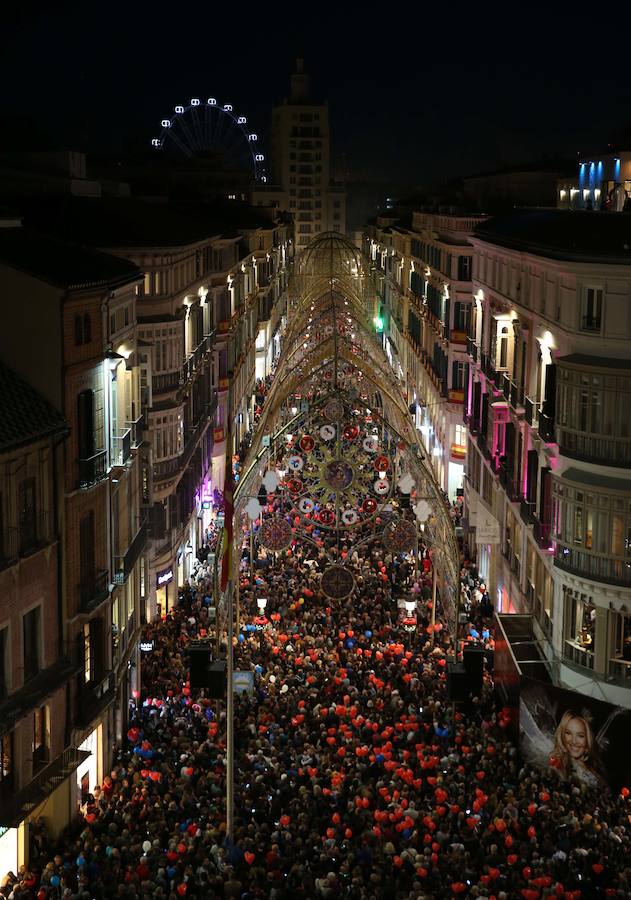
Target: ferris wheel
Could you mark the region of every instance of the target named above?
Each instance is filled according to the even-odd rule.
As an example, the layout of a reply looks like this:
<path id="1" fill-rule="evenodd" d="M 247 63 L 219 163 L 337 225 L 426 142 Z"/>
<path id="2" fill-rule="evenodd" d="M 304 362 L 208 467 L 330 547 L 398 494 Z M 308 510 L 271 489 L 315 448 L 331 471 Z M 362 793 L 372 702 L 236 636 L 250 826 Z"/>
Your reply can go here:
<path id="1" fill-rule="evenodd" d="M 203 99 L 196 97 L 191 99 L 188 105 L 176 105 L 170 118 L 161 119 L 161 135 L 150 140 L 152 147 L 176 157 L 189 159 L 220 156 L 227 168 L 251 171 L 255 181 L 266 184 L 265 158 L 258 145 L 258 135 L 248 129 L 246 117 L 235 112 L 231 103 L 221 104 L 214 98 Z"/>

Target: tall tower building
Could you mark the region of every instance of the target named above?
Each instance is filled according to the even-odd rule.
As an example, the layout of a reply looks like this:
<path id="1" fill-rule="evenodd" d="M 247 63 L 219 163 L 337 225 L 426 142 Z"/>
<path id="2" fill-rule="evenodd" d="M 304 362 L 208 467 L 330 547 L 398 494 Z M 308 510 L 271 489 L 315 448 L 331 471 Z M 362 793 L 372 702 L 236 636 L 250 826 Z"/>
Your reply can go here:
<path id="1" fill-rule="evenodd" d="M 346 230 L 346 196 L 343 189 L 332 184 L 330 177 L 330 137 L 328 105 L 316 103 L 311 97 L 309 76 L 305 73 L 302 59 L 297 59 L 295 72 L 291 78 L 291 94 L 289 99 L 273 109 L 272 130 L 272 147 L 274 182 L 289 194 L 289 205 L 295 221 L 296 249 L 301 250 L 313 238 L 322 232 L 337 231 L 344 234 Z"/>

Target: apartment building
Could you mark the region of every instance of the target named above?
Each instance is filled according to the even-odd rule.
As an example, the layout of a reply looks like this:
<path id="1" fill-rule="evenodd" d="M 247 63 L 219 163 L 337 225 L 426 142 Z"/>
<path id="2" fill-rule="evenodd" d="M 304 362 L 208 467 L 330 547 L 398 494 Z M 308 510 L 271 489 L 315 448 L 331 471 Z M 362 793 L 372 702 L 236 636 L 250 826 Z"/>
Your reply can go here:
<path id="1" fill-rule="evenodd" d="M 464 415 L 469 428 L 466 491 L 467 506 L 473 523 L 484 517 L 484 530 L 476 526 L 470 537 L 478 546 L 478 563 L 491 588 L 498 612 L 533 612 L 537 636 L 557 663 L 562 683 L 627 706 L 631 697 L 631 433 L 625 405 L 631 388 L 631 252 L 625 216 L 533 208 L 481 223 L 469 239 L 474 249 L 473 290 L 475 301 L 468 344 L 469 362 Z M 487 539 L 488 523 L 497 522 L 496 538 Z"/>
<path id="2" fill-rule="evenodd" d="M 80 664 L 66 642 L 59 616 L 62 599 L 59 573 L 63 501 L 63 443 L 69 431 L 61 414 L 13 371 L 0 362 L 0 521 L 0 588 L 2 599 L 0 606 L 0 874 L 16 869 L 27 858 L 29 822 L 41 814 L 44 801 L 51 816 L 68 807 L 69 779 L 87 755 L 66 744 L 71 715 L 67 707 L 67 689 Z M 59 776 L 54 785 L 49 776 Z"/>
<path id="3" fill-rule="evenodd" d="M 41 228 L 55 226 L 65 237 L 88 244 L 135 264 L 143 273 L 135 308 L 136 357 L 140 375 L 140 404 L 137 414 L 144 417 L 145 441 L 142 453 L 142 495 L 151 539 L 146 570 L 145 618 L 167 614 L 177 600 L 178 588 L 189 578 L 200 543 L 213 511 L 213 493 L 224 489 L 227 434 L 235 450 L 252 423 L 257 365 L 260 373 L 268 373 L 282 323 L 281 302 L 287 282 L 291 243 L 291 221 L 270 209 L 254 208 L 238 202 L 198 206 L 173 206 L 165 202 L 150 203 L 134 199 L 76 199 L 57 205 L 31 207 L 27 219 Z"/>
<path id="4" fill-rule="evenodd" d="M 473 248 L 469 238 L 475 226 L 485 218 L 418 210 L 406 222 L 386 213 L 366 230 L 364 251 L 374 263 L 380 302 L 374 319 L 383 333 L 385 351 L 399 379 L 441 486 L 452 501 L 462 492 L 466 449 L 466 431 L 462 420 L 467 368 L 466 342 L 472 310 L 471 280 Z"/>
<path id="5" fill-rule="evenodd" d="M 142 517 L 140 455 L 142 432 L 140 417 L 140 374 L 135 344 L 135 304 L 142 273 L 130 262 L 29 231 L 13 220 L 0 229 L 0 275 L 4 291 L 4 328 L 0 337 L 0 357 L 45 398 L 67 423 L 68 436 L 63 444 L 60 463 L 46 489 L 30 478 L 19 501 L 23 514 L 34 520 L 35 535 L 58 534 L 56 573 L 42 599 L 41 612 L 31 631 L 41 636 L 29 638 L 32 669 L 47 666 L 57 644 L 74 664 L 72 680 L 63 689 L 63 707 L 42 715 L 64 723 L 64 751 L 78 763 L 72 785 L 52 823 L 55 828 L 72 814 L 83 796 L 101 780 L 110 763 L 112 743 L 122 735 L 130 696 L 138 688 L 140 611 L 146 584 L 144 550 L 146 532 Z M 39 563 L 43 571 L 51 570 L 51 550 Z M 47 689 L 58 689 L 53 671 L 47 675 Z M 58 578 L 59 597 L 49 597 Z M 53 484 L 58 487 L 54 508 L 52 496 Z"/>
<path id="6" fill-rule="evenodd" d="M 316 235 L 327 231 L 346 232 L 346 194 L 342 187 L 331 182 L 329 113 L 327 104 L 316 104 L 311 97 L 309 76 L 305 73 L 302 59 L 297 59 L 296 71 L 291 77 L 291 91 L 289 100 L 274 108 L 272 114 L 272 147 L 273 181 L 289 195 L 289 208 L 294 218 L 296 247 L 301 251 Z"/>

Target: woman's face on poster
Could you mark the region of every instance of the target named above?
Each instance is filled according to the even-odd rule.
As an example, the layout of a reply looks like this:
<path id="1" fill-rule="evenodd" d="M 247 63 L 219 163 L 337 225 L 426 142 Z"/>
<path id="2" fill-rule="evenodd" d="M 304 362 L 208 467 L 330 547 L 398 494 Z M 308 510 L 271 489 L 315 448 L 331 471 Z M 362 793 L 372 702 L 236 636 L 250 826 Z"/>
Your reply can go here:
<path id="1" fill-rule="evenodd" d="M 588 746 L 586 728 L 585 724 L 579 718 L 574 718 L 569 720 L 564 729 L 562 737 L 565 748 L 570 756 L 574 759 L 581 759 L 585 755 Z"/>

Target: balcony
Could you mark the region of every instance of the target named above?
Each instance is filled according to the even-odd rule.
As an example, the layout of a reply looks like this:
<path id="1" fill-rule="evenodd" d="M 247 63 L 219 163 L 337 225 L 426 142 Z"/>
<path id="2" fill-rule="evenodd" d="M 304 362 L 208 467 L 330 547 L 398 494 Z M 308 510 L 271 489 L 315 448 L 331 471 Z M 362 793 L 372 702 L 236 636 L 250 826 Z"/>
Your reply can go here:
<path id="1" fill-rule="evenodd" d="M 201 363 L 205 360 L 206 354 L 212 343 L 212 335 L 205 335 L 195 349 L 187 357 L 182 365 L 180 381 L 184 385 L 193 375 Z"/>
<path id="2" fill-rule="evenodd" d="M 91 612 L 105 600 L 109 594 L 109 572 L 105 570 L 96 573 L 94 576 L 82 579 L 79 585 L 79 593 L 82 612 Z"/>
<path id="3" fill-rule="evenodd" d="M 28 784 L 24 789 L 3 800 L 0 816 L 0 827 L 6 828 L 19 826 L 36 807 L 41 805 L 91 754 L 87 751 L 83 751 L 73 747 L 68 747 L 54 761 L 45 766 Z"/>
<path id="4" fill-rule="evenodd" d="M 131 457 L 132 437 L 131 428 L 128 428 L 111 437 L 111 465 L 120 467 L 124 466 Z"/>
<path id="5" fill-rule="evenodd" d="M 93 455 L 87 458 L 79 458 L 78 463 L 79 474 L 78 485 L 81 488 L 85 488 L 90 487 L 104 479 L 107 474 L 107 451 L 104 449 L 98 451 Z"/>
<path id="6" fill-rule="evenodd" d="M 142 415 L 135 420 L 125 423 L 131 432 L 131 446 L 133 450 L 139 448 L 143 441 L 144 421 L 144 417 Z"/>
<path id="7" fill-rule="evenodd" d="M 117 584 L 123 584 L 132 571 L 134 566 L 145 546 L 147 537 L 147 520 L 145 519 L 142 523 L 137 534 L 128 548 L 124 556 L 119 556 L 115 557 L 115 565 L 114 582 Z"/>
<path id="8" fill-rule="evenodd" d="M 77 727 L 86 728 L 105 711 L 110 704 L 114 702 L 116 691 L 114 672 L 108 672 L 96 682 L 82 682 L 78 700 Z"/>
<path id="9" fill-rule="evenodd" d="M 204 405 L 204 410 L 196 425 L 189 429 L 189 434 L 182 453 L 171 459 L 153 464 L 153 473 L 154 481 L 159 481 L 172 477 L 187 465 L 198 443 L 200 436 L 208 423 L 216 408 L 216 395 L 210 403 Z"/>
<path id="10" fill-rule="evenodd" d="M 600 316 L 595 316 L 583 316 L 581 319 L 581 331 L 595 332 L 600 333 L 601 329 L 601 320 Z"/>
<path id="11" fill-rule="evenodd" d="M 152 375 L 152 390 L 154 394 L 159 394 L 173 391 L 178 389 L 180 385 L 180 374 L 179 370 L 174 372 L 168 372 Z"/>
<path id="12" fill-rule="evenodd" d="M 525 417 L 526 422 L 532 427 L 536 427 L 537 423 L 537 409 L 535 401 L 526 396 L 524 401 Z"/>
<path id="13" fill-rule="evenodd" d="M 520 512 L 523 522 L 528 525 L 534 525 L 536 517 L 536 503 L 527 501 L 523 496 L 520 500 Z"/>
<path id="14" fill-rule="evenodd" d="M 560 569 L 585 577 L 594 581 L 627 587 L 631 586 L 631 561 L 599 556 L 571 547 L 565 546 L 558 541 L 554 563 Z"/>
<path id="15" fill-rule="evenodd" d="M 77 673 L 81 668 L 73 648 L 71 653 L 60 657 L 52 664 L 36 674 L 19 688 L 8 695 L 0 699 L 0 730 L 7 730 L 30 710 L 41 705 L 52 693 L 64 685 L 66 681 Z"/>
<path id="16" fill-rule="evenodd" d="M 545 550 L 552 550 L 552 532 L 551 525 L 547 524 L 543 524 L 535 517 L 533 524 L 533 534 L 539 546 Z"/>
<path id="17" fill-rule="evenodd" d="M 478 347 L 473 338 L 467 337 L 466 341 L 467 345 L 467 352 L 474 362 L 478 362 Z"/>
<path id="18" fill-rule="evenodd" d="M 613 683 L 626 687 L 631 687 L 631 661 L 620 658 L 610 658 L 608 667 L 607 681 Z"/>
<path id="19" fill-rule="evenodd" d="M 564 643 L 564 661 L 568 661 L 577 666 L 589 669 L 593 669 L 594 665 L 594 656 L 593 651 L 590 647 L 584 646 L 572 639 L 566 639 Z"/>
<path id="20" fill-rule="evenodd" d="M 560 452 L 566 456 L 601 465 L 612 465 L 626 468 L 631 467 L 631 442 L 626 438 L 615 438 L 586 434 L 562 428 L 559 433 Z"/>
<path id="21" fill-rule="evenodd" d="M 539 413 L 538 428 L 540 437 L 547 443 L 552 443 L 556 440 L 554 419 L 542 412 Z"/>

